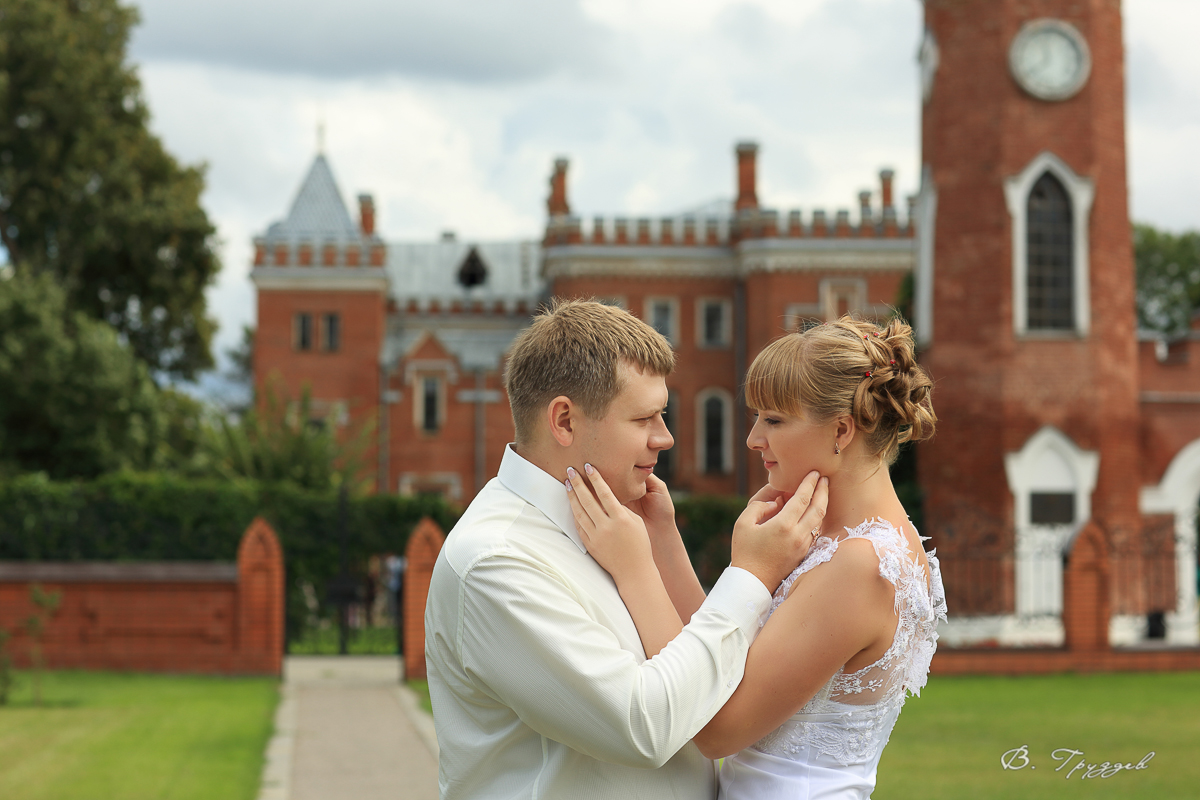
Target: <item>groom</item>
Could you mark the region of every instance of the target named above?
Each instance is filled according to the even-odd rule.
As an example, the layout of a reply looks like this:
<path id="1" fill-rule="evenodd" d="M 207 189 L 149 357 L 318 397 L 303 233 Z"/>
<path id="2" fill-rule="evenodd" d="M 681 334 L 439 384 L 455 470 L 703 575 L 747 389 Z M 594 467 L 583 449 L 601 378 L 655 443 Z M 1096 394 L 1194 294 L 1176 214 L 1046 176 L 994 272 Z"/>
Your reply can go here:
<path id="1" fill-rule="evenodd" d="M 823 490 L 805 511 L 814 486 L 807 482 L 784 510 L 761 524 L 740 525 L 732 543 L 732 562 L 678 637 L 647 661 L 637 631 L 610 577 L 587 553 L 577 533 L 563 483 L 567 468 L 593 464 L 624 504 L 643 498 L 659 452 L 674 444 L 661 415 L 667 404 L 665 377 L 674 369 L 674 355 L 666 339 L 626 311 L 592 302 L 557 303 L 518 337 L 510 352 L 505 379 L 516 430 L 516 443 L 506 448 L 497 477 L 480 492 L 448 536 L 434 569 L 426 609 L 426 654 L 429 684 L 440 750 L 439 782 L 441 798 L 713 798 L 717 792 L 713 766 L 690 741 L 732 694 L 742 677 L 747 651 L 759 629 L 774 589 L 799 561 L 825 507 Z M 647 527 L 675 526 L 669 501 L 637 505 L 661 510 Z"/>

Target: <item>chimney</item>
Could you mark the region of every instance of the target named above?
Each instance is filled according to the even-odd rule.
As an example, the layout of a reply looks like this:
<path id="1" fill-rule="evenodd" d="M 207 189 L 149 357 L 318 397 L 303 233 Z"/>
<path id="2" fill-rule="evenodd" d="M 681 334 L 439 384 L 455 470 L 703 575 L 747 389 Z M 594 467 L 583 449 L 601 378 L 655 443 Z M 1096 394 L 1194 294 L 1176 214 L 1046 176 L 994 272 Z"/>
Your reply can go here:
<path id="1" fill-rule="evenodd" d="M 893 185 L 894 171 L 891 169 L 884 169 L 879 172 L 881 187 L 882 206 L 885 210 L 894 205 L 893 196 Z"/>
<path id="2" fill-rule="evenodd" d="M 752 142 L 740 142 L 736 146 L 738 193 L 735 205 L 735 211 L 758 208 L 758 201 L 756 193 L 756 160 L 758 145 Z"/>
<path id="3" fill-rule="evenodd" d="M 871 206 L 871 191 L 860 191 L 858 195 L 860 208 L 860 226 L 864 228 L 873 224 L 873 218 Z"/>
<path id="4" fill-rule="evenodd" d="M 548 214 L 551 218 L 570 215 L 570 209 L 567 197 L 566 177 L 569 161 L 565 158 L 557 158 L 554 163 L 554 170 L 550 180 L 550 194 L 547 201 Z"/>
<path id="5" fill-rule="evenodd" d="M 358 196 L 360 216 L 360 229 L 362 234 L 369 237 L 375 235 L 375 210 L 373 198 L 370 194 L 361 194 Z"/>

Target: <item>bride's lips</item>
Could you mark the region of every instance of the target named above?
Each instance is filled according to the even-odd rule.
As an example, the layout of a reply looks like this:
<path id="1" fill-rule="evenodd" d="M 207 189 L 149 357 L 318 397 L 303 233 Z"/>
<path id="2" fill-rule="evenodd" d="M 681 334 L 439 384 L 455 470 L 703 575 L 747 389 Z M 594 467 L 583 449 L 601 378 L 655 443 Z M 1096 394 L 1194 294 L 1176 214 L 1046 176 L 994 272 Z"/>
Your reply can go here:
<path id="1" fill-rule="evenodd" d="M 769 470 L 778 465 L 778 461 L 772 461 L 764 459 L 763 463 L 766 469 Z"/>
<path id="2" fill-rule="evenodd" d="M 652 474 L 656 465 L 652 463 L 648 465 L 635 465 L 636 469 L 644 471 L 647 474 Z"/>

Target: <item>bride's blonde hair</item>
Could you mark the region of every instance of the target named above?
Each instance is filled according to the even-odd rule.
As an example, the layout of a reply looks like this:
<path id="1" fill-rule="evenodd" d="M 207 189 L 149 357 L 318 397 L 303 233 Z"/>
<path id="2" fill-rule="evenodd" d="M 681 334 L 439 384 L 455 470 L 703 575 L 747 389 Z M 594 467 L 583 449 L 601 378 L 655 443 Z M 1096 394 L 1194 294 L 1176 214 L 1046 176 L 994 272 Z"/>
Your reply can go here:
<path id="1" fill-rule="evenodd" d="M 890 464 L 896 459 L 901 442 L 925 440 L 933 435 L 936 421 L 931 399 L 933 385 L 929 375 L 916 361 L 911 328 L 904 320 L 895 317 L 883 326 L 845 316 L 836 322 L 821 324 L 802 332 L 791 333 L 772 342 L 755 359 L 747 373 L 745 399 L 751 408 L 777 411 L 821 424 L 843 414 L 851 416 L 865 441 L 867 451 Z"/>

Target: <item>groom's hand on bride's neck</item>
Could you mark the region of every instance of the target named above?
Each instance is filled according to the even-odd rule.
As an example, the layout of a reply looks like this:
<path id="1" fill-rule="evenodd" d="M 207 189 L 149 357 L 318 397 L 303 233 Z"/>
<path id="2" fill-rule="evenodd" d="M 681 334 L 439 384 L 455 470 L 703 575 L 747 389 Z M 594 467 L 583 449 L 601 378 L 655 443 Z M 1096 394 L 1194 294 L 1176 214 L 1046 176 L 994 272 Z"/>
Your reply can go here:
<path id="1" fill-rule="evenodd" d="M 828 500 L 828 480 L 814 471 L 808 474 L 790 498 L 766 487 L 753 498 L 735 524 L 732 539 L 732 565 L 747 570 L 759 578 L 770 592 L 774 592 L 779 585 L 795 568 L 807 553 L 814 537 L 812 532 L 820 527 L 825 514 Z"/>

